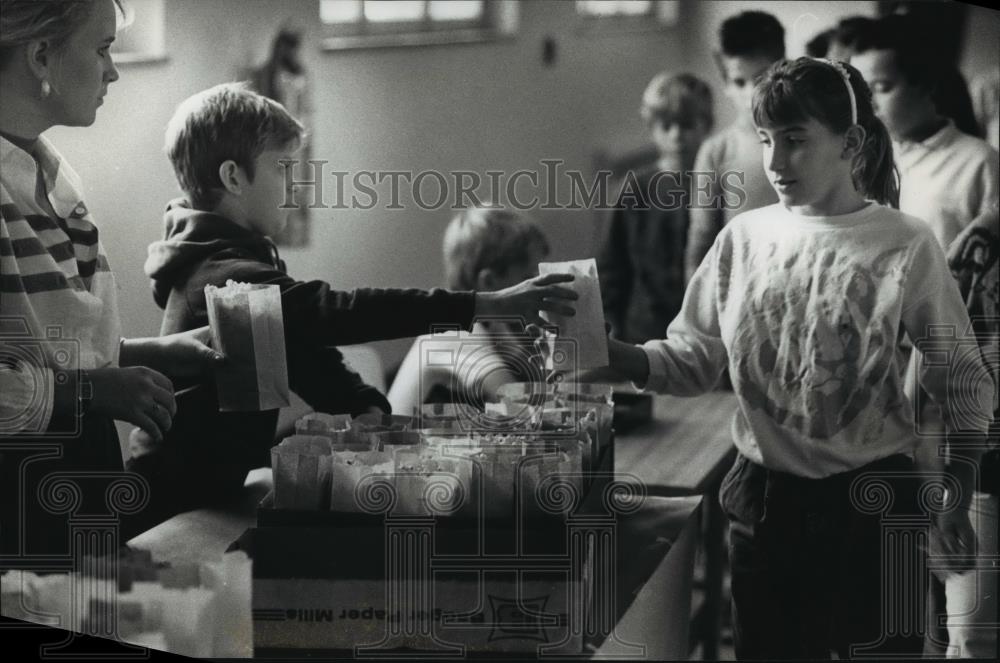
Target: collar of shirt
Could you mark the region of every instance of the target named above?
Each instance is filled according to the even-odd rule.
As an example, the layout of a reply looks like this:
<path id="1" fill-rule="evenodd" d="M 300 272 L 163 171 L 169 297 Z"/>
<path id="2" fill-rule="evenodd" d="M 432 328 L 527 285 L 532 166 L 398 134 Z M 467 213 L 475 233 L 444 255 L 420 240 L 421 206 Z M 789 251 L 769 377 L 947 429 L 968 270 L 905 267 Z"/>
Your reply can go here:
<path id="1" fill-rule="evenodd" d="M 31 154 L 18 147 L 5 138 L 0 137 L 0 163 L 3 167 L 3 177 L 16 189 L 22 191 L 34 191 L 38 169 L 41 169 L 49 202 L 58 217 L 82 219 L 89 214 L 80 196 L 81 184 L 79 177 L 44 136 L 40 136 L 36 144 L 35 154 Z"/>
<path id="2" fill-rule="evenodd" d="M 948 145 L 953 142 L 959 133 L 953 121 L 949 118 L 944 126 L 938 131 L 929 137 L 921 141 L 893 141 L 893 148 L 900 153 L 907 153 L 916 150 L 927 152 L 937 150 Z"/>

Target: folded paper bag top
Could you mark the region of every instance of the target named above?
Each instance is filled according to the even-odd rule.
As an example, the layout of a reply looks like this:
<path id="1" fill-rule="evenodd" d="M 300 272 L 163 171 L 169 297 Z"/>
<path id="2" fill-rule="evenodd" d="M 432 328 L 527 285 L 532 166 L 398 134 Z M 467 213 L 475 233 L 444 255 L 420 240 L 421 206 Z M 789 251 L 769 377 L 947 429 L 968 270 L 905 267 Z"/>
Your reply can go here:
<path id="1" fill-rule="evenodd" d="M 565 316 L 555 313 L 543 311 L 541 316 L 559 328 L 558 338 L 573 340 L 576 344 L 576 368 L 583 369 L 607 367 L 609 363 L 606 332 L 604 325 L 604 315 L 595 258 L 565 262 L 539 263 L 539 274 L 561 273 L 574 275 L 574 281 L 562 285 L 573 289 L 578 295 L 578 299 L 573 303 L 575 310 L 575 316 Z"/>
<path id="2" fill-rule="evenodd" d="M 238 283 L 230 279 L 222 289 L 209 284 L 205 286 L 206 305 L 214 348 L 226 356 L 227 361 L 216 369 L 216 379 L 220 411 L 258 411 L 275 409 L 290 405 L 280 287 L 276 285 Z"/>

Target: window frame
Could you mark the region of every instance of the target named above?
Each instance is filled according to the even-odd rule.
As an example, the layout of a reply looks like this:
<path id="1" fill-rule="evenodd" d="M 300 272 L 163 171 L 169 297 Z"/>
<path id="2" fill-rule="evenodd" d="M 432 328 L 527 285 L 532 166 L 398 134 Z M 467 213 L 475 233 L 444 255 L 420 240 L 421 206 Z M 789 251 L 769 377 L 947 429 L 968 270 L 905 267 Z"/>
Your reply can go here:
<path id="1" fill-rule="evenodd" d="M 479 18 L 454 20 L 434 19 L 430 18 L 430 0 L 424 0 L 423 18 L 411 21 L 370 21 L 364 15 L 364 2 L 372 0 L 360 0 L 362 4 L 360 19 L 349 23 L 321 23 L 324 34 L 322 48 L 327 51 L 459 43 L 471 43 L 494 40 L 512 34 L 511 17 L 516 25 L 516 5 L 510 0 L 482 0 L 482 12 Z"/>

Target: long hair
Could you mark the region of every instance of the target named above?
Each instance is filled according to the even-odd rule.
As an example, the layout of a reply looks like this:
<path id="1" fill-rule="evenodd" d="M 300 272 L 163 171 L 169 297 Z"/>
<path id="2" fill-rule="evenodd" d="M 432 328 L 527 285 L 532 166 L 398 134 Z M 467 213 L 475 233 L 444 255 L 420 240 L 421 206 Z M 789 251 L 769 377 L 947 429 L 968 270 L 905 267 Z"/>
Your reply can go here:
<path id="1" fill-rule="evenodd" d="M 851 127 L 851 102 L 844 79 L 838 69 L 828 62 L 806 57 L 782 61 L 772 66 L 755 88 L 752 105 L 754 122 L 758 126 L 787 125 L 814 119 L 835 133 L 844 133 Z M 849 64 L 840 63 L 845 69 L 857 103 L 857 124 L 864 129 L 865 137 L 863 145 L 853 160 L 851 173 L 854 187 L 867 198 L 898 209 L 899 201 L 899 176 L 894 164 L 891 140 L 887 129 L 874 112 L 871 91 L 859 72 Z"/>

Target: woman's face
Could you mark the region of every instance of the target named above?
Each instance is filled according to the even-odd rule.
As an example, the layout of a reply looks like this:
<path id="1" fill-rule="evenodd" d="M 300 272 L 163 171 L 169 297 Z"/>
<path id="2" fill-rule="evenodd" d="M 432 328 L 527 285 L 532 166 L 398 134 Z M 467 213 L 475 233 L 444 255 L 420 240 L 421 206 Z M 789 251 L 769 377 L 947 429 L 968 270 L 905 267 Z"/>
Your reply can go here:
<path id="1" fill-rule="evenodd" d="M 95 0 L 86 22 L 79 27 L 50 59 L 50 73 L 49 82 L 53 90 L 47 99 L 51 110 L 53 123 L 70 126 L 89 126 L 95 121 L 97 108 L 101 105 L 110 84 L 118 79 L 119 75 L 109 52 L 110 46 L 115 39 L 116 23 L 116 7 L 113 0 Z"/>

